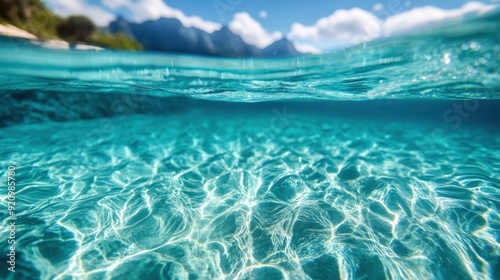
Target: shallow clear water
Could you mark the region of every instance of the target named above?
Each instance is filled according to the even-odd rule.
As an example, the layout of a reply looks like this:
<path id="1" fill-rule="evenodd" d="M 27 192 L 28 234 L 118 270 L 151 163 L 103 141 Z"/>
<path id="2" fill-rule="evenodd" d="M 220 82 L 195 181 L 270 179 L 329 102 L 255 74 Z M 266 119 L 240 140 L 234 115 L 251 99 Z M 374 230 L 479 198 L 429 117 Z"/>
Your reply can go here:
<path id="1" fill-rule="evenodd" d="M 0 47 L 1 121 L 0 146 L 2 182 L 7 182 L 7 166 L 16 166 L 16 275 L 6 270 L 8 227 L 6 184 L 2 183 L 1 278 L 13 279 L 209 279 L 500 279 L 500 122 L 499 80 L 500 46 L 498 13 L 427 34 L 376 42 L 321 56 L 259 60 L 237 60 L 146 54 L 64 52 L 44 50 L 20 41 L 4 40 Z"/>

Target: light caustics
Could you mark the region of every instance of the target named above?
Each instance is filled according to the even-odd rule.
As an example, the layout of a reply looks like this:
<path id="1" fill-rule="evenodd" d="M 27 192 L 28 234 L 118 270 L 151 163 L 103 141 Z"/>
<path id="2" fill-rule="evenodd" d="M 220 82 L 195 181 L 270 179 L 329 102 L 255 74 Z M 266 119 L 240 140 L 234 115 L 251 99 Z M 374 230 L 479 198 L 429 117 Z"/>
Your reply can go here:
<path id="1" fill-rule="evenodd" d="M 500 50 L 497 13 L 425 34 L 384 40 L 325 55 L 278 59 L 226 59 L 141 53 L 56 51 L 0 40 L 0 167 L 16 166 L 17 262 L 19 279 L 491 279 L 500 278 L 500 142 L 498 106 Z M 1 210 L 0 240 L 5 240 L 9 233 L 6 224 L 7 212 Z M 459 113 L 449 99 L 459 99 L 466 111 Z M 0 278 L 14 279 L 6 270 L 0 270 Z M 7 202 L 1 193 L 2 210 Z"/>
<path id="2" fill-rule="evenodd" d="M 18 204 L 22 206 L 20 239 L 25 256 L 44 278 L 71 276 L 95 279 L 107 276 L 114 278 L 147 276 L 162 278 L 248 278 L 322 279 L 341 275 L 349 279 L 368 277 L 403 279 L 442 278 L 491 278 L 492 262 L 498 257 L 500 182 L 498 178 L 500 137 L 487 136 L 478 129 L 466 130 L 449 136 L 446 142 L 436 143 L 433 149 L 425 148 L 429 127 L 417 126 L 402 133 L 400 126 L 369 122 L 301 118 L 294 121 L 293 128 L 269 134 L 269 118 L 236 116 L 231 119 L 210 118 L 203 114 L 190 113 L 167 117 L 131 117 L 117 126 L 112 135 L 81 138 L 77 132 L 100 125 L 101 120 L 12 127 L 2 131 L 2 146 L 15 144 L 19 148 L 1 161 L 15 160 L 18 164 L 18 179 L 22 188 L 18 195 Z M 36 140 L 24 132 L 34 130 Z M 8 134 L 18 137 L 3 138 Z"/>

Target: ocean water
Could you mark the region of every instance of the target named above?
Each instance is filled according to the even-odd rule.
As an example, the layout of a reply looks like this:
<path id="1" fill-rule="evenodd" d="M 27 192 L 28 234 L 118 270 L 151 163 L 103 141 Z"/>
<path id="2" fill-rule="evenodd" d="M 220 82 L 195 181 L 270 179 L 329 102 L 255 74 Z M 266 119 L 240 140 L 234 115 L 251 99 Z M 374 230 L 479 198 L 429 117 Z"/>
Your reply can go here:
<path id="1" fill-rule="evenodd" d="M 494 13 L 422 34 L 374 41 L 324 55 L 261 59 L 229 59 L 147 53 L 61 51 L 45 49 L 23 40 L 4 38 L 0 40 L 0 168 L 1 180 L 0 279 L 500 279 L 500 13 Z M 15 272 L 9 271 L 10 249 L 13 231 L 15 243 Z M 15 195 L 9 195 L 7 185 L 15 179 Z M 15 200 L 15 209 L 7 209 L 11 200 Z M 15 231 L 8 227 L 15 220 Z"/>

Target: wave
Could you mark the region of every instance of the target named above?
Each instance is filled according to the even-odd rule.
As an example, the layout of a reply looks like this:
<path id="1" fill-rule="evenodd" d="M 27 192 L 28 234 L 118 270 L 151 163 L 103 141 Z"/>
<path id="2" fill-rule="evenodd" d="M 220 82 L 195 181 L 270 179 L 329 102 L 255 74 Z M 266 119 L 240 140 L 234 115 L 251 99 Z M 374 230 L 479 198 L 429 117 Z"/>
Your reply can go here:
<path id="1" fill-rule="evenodd" d="M 229 59 L 148 53 L 62 51 L 41 48 L 26 41 L 6 39 L 0 45 L 0 166 L 15 168 L 15 174 L 1 171 L 0 176 L 7 183 L 11 174 L 15 175 L 17 279 L 365 279 L 500 279 L 500 125 L 500 109 L 498 69 L 500 47 L 498 14 L 494 14 L 411 37 L 389 38 L 322 55 L 271 59 Z M 2 268 L 0 279 L 14 279 L 14 275 Z M 2 226 L 0 234 L 6 241 L 11 229 Z M 7 223 L 9 212 L 0 210 L 0 217 Z M 7 210 L 7 192 L 0 199 Z M 0 256 L 4 265 L 10 255 Z M 302 99 L 319 99 L 303 103 Z"/>
<path id="2" fill-rule="evenodd" d="M 0 86 L 3 91 L 30 90 L 68 92 L 138 94 L 156 96 L 184 96 L 201 99 L 240 102 L 256 102 L 276 100 L 303 99 L 346 100 L 396 99 L 497 99 L 500 86 L 499 64 L 500 38 L 497 31 L 500 27 L 500 14 L 498 11 L 478 18 L 424 33 L 403 37 L 388 38 L 362 44 L 326 54 L 284 58 L 251 59 L 217 58 L 195 56 L 152 53 L 132 53 L 112 51 L 93 52 L 76 50 L 68 51 L 45 49 L 17 39 L 0 39 Z M 10 77 L 16 77 L 18 83 L 11 83 Z"/>

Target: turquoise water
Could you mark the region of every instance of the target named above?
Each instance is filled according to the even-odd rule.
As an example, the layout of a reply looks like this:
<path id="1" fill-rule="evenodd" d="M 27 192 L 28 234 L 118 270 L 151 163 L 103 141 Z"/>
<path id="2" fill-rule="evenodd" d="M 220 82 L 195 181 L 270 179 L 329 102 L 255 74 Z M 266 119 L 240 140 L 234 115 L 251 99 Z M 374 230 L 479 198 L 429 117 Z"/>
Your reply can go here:
<path id="1" fill-rule="evenodd" d="M 0 44 L 0 123 L 1 211 L 1 278 L 14 279 L 500 279 L 500 87 L 499 71 L 500 57 L 499 13 L 419 35 L 381 40 L 324 55 L 274 59 L 227 59 L 145 53 L 57 51 L 39 48 L 26 41 L 3 38 Z M 8 166 L 15 166 L 16 273 L 8 271 L 9 212 L 7 190 Z"/>

